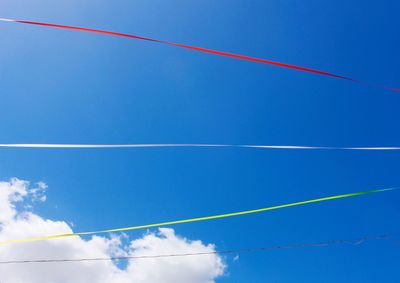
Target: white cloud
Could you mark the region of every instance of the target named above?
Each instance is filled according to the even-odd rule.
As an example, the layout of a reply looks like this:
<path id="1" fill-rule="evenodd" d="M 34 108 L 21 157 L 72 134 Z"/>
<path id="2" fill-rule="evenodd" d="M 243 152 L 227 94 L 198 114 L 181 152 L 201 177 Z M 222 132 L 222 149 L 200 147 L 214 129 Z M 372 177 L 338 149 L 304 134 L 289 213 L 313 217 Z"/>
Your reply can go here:
<path id="1" fill-rule="evenodd" d="M 133 282 L 141 283 L 156 282 L 195 283 L 209 283 L 214 282 L 213 279 L 223 274 L 223 264 L 220 258 L 216 255 L 205 255 L 201 256 L 194 256 L 174 258 L 162 258 L 131 261 L 127 269 L 129 274 L 132 274 Z M 172 254 L 177 253 L 181 254 L 189 252 L 194 253 L 198 253 L 211 252 L 216 251 L 214 245 L 205 245 L 200 241 L 191 241 L 176 236 L 173 229 L 160 228 L 158 234 L 149 234 L 140 239 L 131 242 L 131 254 L 135 256 L 141 256 L 151 254 Z"/>
<path id="2" fill-rule="evenodd" d="M 224 273 L 225 266 L 221 258 L 216 254 L 212 255 L 151 259 L 131 259 L 125 268 L 121 268 L 110 261 L 95 261 L 64 263 L 53 263 L 0 265 L 0 282 L 15 283 L 118 283 L 212 283 Z M 131 241 L 129 247 L 123 247 L 120 236 L 114 236 L 110 238 L 95 236 L 88 240 L 77 237 L 73 238 L 0 246 L 0 261 L 27 259 L 46 259 L 106 257 L 118 255 L 125 255 L 136 256 L 162 254 L 208 252 L 215 252 L 215 246 L 211 244 L 207 245 L 198 240 L 194 241 L 186 239 L 176 235 L 173 229 L 162 228 L 156 233 L 149 233 L 138 239 Z M 29 211 L 24 204 L 30 201 L 45 201 L 44 191 L 48 187 L 43 183 L 37 183 L 32 189 L 28 182 L 14 178 L 7 182 L 0 182 L 0 240 L 14 239 L 72 232 L 72 227 L 64 221 L 49 220 Z"/>
<path id="3" fill-rule="evenodd" d="M 0 224 L 7 223 L 15 217 L 16 213 L 15 204 L 22 201 L 24 197 L 28 194 L 27 186 L 27 182 L 23 181 L 14 178 L 7 182 L 0 182 Z"/>

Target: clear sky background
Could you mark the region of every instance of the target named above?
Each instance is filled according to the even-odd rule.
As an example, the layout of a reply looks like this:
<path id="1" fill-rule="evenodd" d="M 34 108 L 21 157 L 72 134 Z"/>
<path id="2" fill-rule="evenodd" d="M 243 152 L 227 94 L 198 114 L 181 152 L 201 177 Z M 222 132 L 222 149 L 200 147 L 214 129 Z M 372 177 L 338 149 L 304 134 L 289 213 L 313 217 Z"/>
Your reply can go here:
<path id="1" fill-rule="evenodd" d="M 400 95 L 393 92 L 325 77 L 266 65 L 209 55 L 141 41 L 9 23 L 0 23 L 0 127 L 1 143 L 207 143 L 342 146 L 400 146 Z M 78 150 L 0 149 L 0 177 L 3 181 L 14 176 L 34 182 L 43 181 L 49 185 L 48 202 L 36 208 L 39 213 L 52 219 L 66 219 L 74 223 L 77 231 L 117 227 L 255 208 L 324 196 L 400 185 L 399 164 L 400 152 L 297 151 L 236 149 L 146 149 Z M 190 0 L 102 1 L 10 1 L 0 0 L 1 17 L 50 22 L 111 30 L 238 53 L 310 67 L 400 88 L 399 2 L 390 0 L 378 1 L 287 1 Z M 217 245 L 218 249 L 253 247 L 399 233 L 400 193 L 391 192 L 305 206 L 261 214 L 201 223 L 176 226 L 177 234 Z M 241 255 L 237 262 L 227 257 L 228 273 L 216 282 L 364 282 L 399 282 L 398 264 L 400 259 L 398 242 L 369 242 L 363 245 L 285 250 Z M 139 237 L 143 232 L 134 232 L 131 237 Z"/>

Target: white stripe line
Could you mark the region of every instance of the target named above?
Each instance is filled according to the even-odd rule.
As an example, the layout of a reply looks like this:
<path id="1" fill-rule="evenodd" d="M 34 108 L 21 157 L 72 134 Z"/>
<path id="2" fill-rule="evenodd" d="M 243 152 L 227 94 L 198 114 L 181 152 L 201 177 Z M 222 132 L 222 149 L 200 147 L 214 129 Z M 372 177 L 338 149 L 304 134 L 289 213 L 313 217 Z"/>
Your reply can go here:
<path id="1" fill-rule="evenodd" d="M 307 146 L 289 145 L 238 145 L 238 147 L 256 148 L 265 149 L 326 149 L 324 150 L 333 149 L 344 149 L 346 148 L 331 147 L 327 147 L 311 146 Z"/>
<path id="2" fill-rule="evenodd" d="M 0 144 L 0 147 L 17 148 L 137 148 L 158 147 L 233 147 L 233 145 L 213 144 Z"/>
<path id="3" fill-rule="evenodd" d="M 0 21 L 13 22 L 17 21 L 16 20 L 4 18 L 0 18 Z"/>
<path id="4" fill-rule="evenodd" d="M 195 147 L 203 147 L 207 148 L 216 147 L 244 148 L 267 149 L 280 149 L 303 150 L 354 150 L 375 151 L 379 150 L 388 151 L 396 151 L 400 150 L 400 147 L 336 147 L 314 146 L 285 145 L 244 145 L 222 144 L 0 144 L 0 148 L 26 148 L 71 149 L 96 149 L 119 148 L 157 148 L 180 147 L 194 148 Z"/>
<path id="5" fill-rule="evenodd" d="M 400 147 L 360 147 L 356 148 L 352 147 L 354 148 L 347 148 L 350 150 L 400 150 Z"/>

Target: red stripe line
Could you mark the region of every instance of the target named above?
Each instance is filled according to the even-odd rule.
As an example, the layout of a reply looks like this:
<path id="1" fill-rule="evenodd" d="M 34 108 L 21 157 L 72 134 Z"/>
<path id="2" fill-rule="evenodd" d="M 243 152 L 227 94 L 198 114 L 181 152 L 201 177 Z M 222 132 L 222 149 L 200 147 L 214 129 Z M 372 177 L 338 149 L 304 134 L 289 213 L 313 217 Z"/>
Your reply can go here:
<path id="1" fill-rule="evenodd" d="M 243 55 L 221 51 L 188 45 L 176 43 L 165 41 L 144 37 L 129 34 L 89 28 L 72 26 L 38 22 L 31 21 L 17 20 L 13 21 L 24 24 L 36 25 L 56 28 L 79 31 L 95 33 L 107 35 L 116 36 L 153 42 L 165 44 L 181 48 L 222 56 L 255 62 L 277 66 L 322 75 L 350 81 L 358 83 L 367 84 L 373 86 L 379 87 L 388 90 L 396 92 L 400 92 L 400 89 L 393 88 L 379 85 L 371 84 L 350 78 L 350 77 L 343 76 L 327 72 L 300 66 L 264 59 Z"/>

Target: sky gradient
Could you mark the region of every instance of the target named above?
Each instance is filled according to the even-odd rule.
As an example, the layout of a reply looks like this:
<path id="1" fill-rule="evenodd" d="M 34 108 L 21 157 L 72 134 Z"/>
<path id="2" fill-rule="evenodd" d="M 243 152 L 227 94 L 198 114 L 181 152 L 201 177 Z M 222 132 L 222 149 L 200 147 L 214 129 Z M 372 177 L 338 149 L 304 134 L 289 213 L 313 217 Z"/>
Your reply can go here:
<path id="1" fill-rule="evenodd" d="M 195 143 L 309 145 L 322 146 L 399 146 L 400 96 L 395 93 L 335 79 L 259 64 L 188 51 L 150 43 L 83 33 L 0 22 L 1 143 Z M 3 181 L 13 177 L 48 183 L 48 202 L 35 208 L 42 216 L 72 221 L 76 230 L 94 230 L 256 208 L 325 196 L 400 185 L 399 164 L 400 152 L 298 151 L 227 148 L 151 149 L 0 149 L 0 177 Z M 184 43 L 305 66 L 399 88 L 400 42 L 398 35 L 400 5 L 394 1 L 300 1 L 120 1 L 112 3 L 108 1 L 2 1 L 0 17 L 50 22 L 110 30 Z M 293 208 L 262 214 L 175 227 L 179 234 L 208 243 L 215 243 L 219 249 L 228 249 L 320 241 L 383 234 L 399 234 L 399 192 L 393 192 Z M 363 245 L 276 251 L 241 255 L 239 260 L 227 257 L 228 272 L 216 282 L 390 282 L 398 282 L 399 244 L 394 242 L 371 242 Z M 131 232 L 132 237 L 140 237 L 142 232 Z"/>

